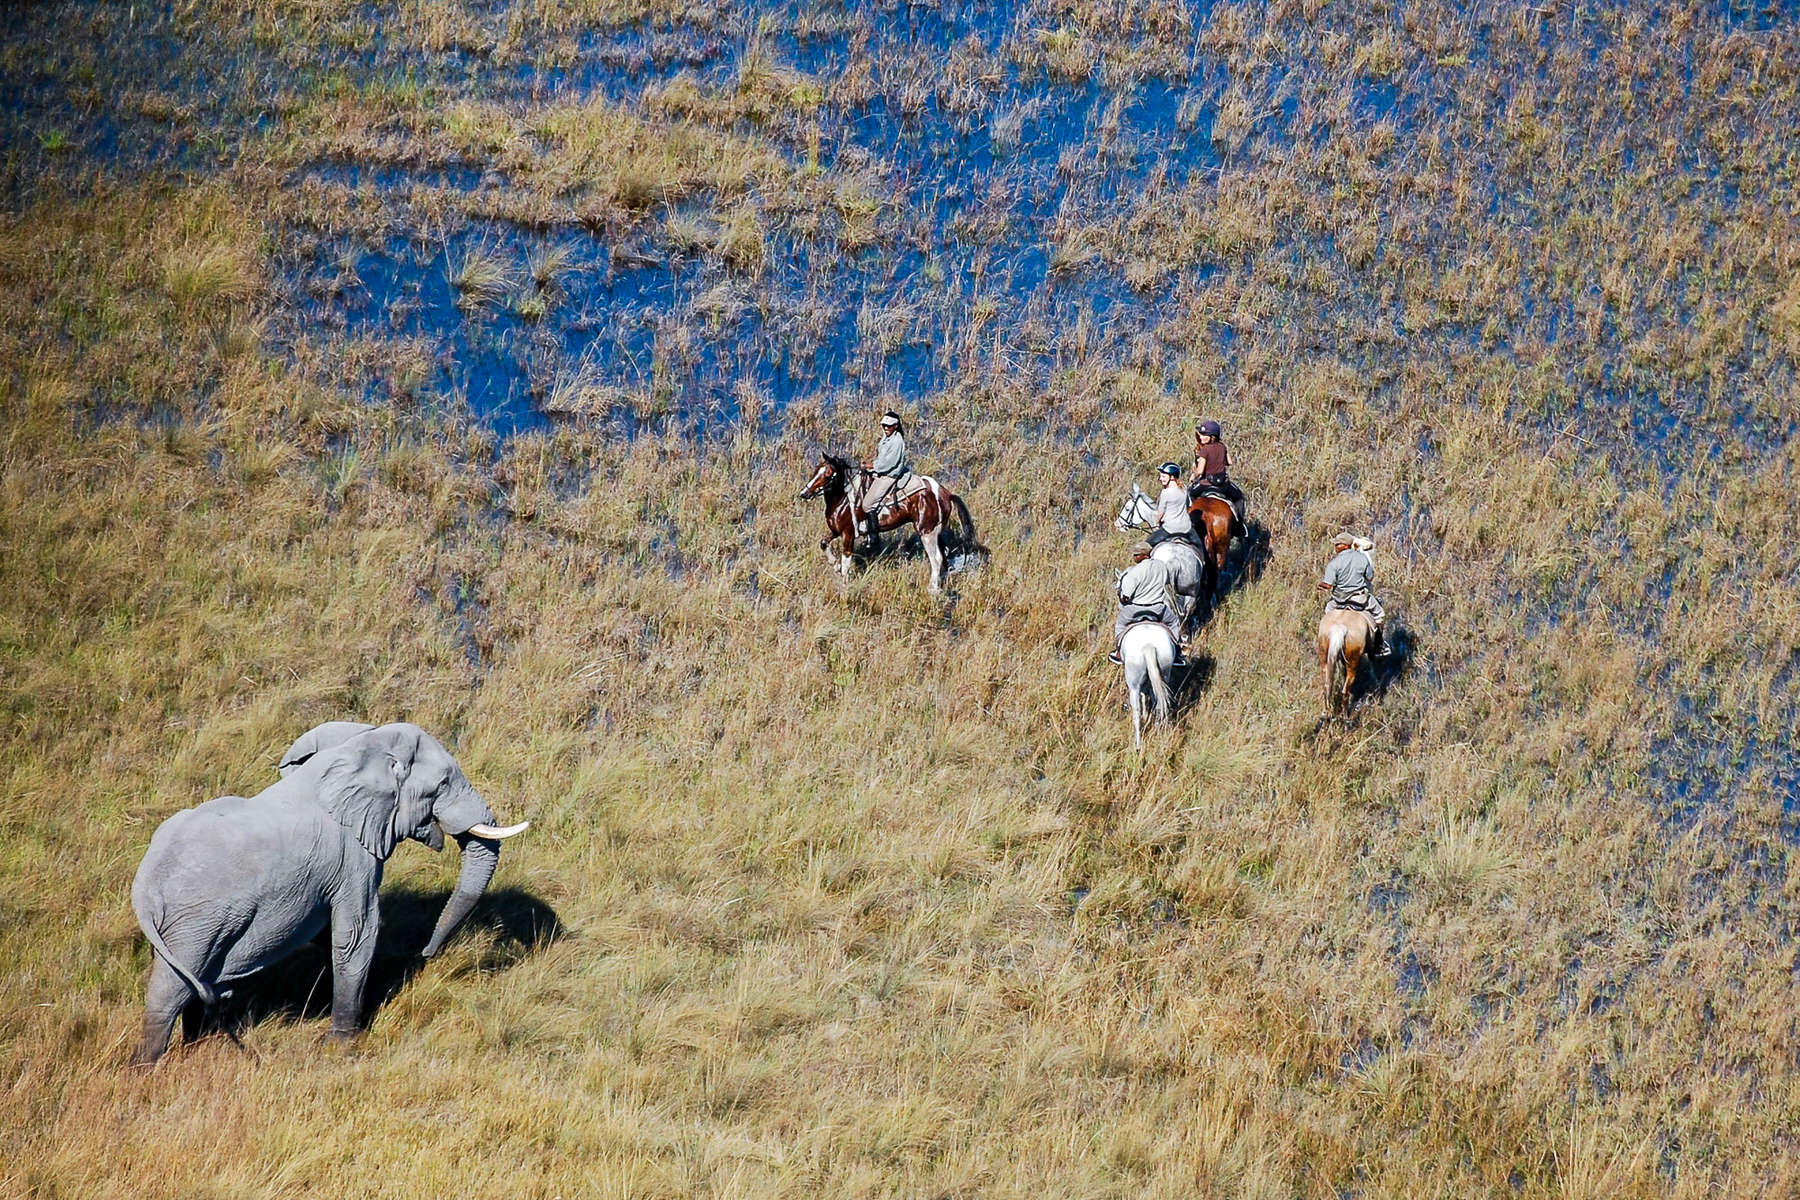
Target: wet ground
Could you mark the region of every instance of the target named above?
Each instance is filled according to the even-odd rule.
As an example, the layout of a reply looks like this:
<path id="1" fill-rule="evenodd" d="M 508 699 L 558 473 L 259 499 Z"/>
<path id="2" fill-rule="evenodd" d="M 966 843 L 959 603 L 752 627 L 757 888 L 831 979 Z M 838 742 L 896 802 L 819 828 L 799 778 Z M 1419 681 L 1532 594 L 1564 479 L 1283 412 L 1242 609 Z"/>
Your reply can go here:
<path id="1" fill-rule="evenodd" d="M 1732 3 L 1593 14 L 1477 6 L 1448 24 L 1435 15 L 1342 13 L 1262 27 L 1205 3 L 1175 19 L 1129 5 L 1110 18 L 1083 5 L 763 4 L 742 9 L 627 7 L 585 26 L 498 4 L 397 11 L 345 4 L 309 24 L 285 10 L 223 21 L 212 9 L 76 2 L 10 9 L 0 84 L 8 203 L 146 177 L 275 173 L 291 203 L 276 216 L 269 343 L 273 352 L 348 363 L 341 380 L 369 395 L 468 410 L 502 434 L 570 421 L 681 427 L 700 439 L 749 419 L 773 431 L 794 402 L 914 405 L 1001 374 L 1053 392 L 1059 372 L 1096 361 L 1138 372 L 1180 414 L 1212 397 L 1312 377 L 1322 388 L 1397 406 L 1424 361 L 1438 380 L 1510 371 L 1509 419 L 1614 460 L 1622 477 L 1679 479 L 1687 461 L 1739 461 L 1775 448 L 1792 432 L 1793 358 L 1733 305 L 1775 267 L 1753 244 L 1800 220 L 1792 188 L 1784 77 L 1800 5 Z M 776 154 L 781 166 L 740 189 L 658 183 L 600 204 L 581 179 L 559 179 L 544 111 L 600 102 L 649 124 L 684 118 Z M 1679 811 L 1724 778 L 1763 773 L 1791 810 L 1800 798 L 1789 695 L 1773 728 L 1714 730 L 1703 695 L 1692 700 L 1651 785 Z M 1578 574 L 1516 601 L 1524 621 L 1570 620 L 1583 586 Z M 1674 567 L 1643 596 L 1645 621 L 1661 622 Z M 332 136 L 333 113 L 376 113 L 360 132 Z M 469 130 L 446 137 L 461 105 Z M 1426 425 L 1416 453 L 1436 454 Z"/>

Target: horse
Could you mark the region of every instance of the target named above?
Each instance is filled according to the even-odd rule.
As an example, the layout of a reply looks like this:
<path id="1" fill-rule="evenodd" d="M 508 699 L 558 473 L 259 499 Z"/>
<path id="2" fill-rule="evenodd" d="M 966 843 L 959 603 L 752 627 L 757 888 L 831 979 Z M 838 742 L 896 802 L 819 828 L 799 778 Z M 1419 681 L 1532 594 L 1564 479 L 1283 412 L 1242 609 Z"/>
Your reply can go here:
<path id="1" fill-rule="evenodd" d="M 1159 621 L 1142 621 L 1127 627 L 1120 641 L 1119 650 L 1131 705 L 1135 749 L 1142 750 L 1142 731 L 1148 698 L 1153 697 L 1155 706 L 1153 719 L 1167 725 L 1172 719 L 1169 677 L 1172 671 L 1176 647 L 1169 630 Z"/>
<path id="2" fill-rule="evenodd" d="M 967 553 L 982 553 L 974 523 L 964 501 L 929 476 L 917 475 L 923 485 L 885 507 L 877 520 L 878 534 L 911 523 L 916 527 L 930 565 L 929 591 L 941 593 L 946 559 L 941 540 L 953 516 L 959 526 L 958 539 Z M 815 474 L 799 494 L 800 500 L 823 496 L 827 534 L 820 547 L 835 556 L 839 572 L 848 580 L 854 558 L 860 500 L 867 485 L 867 472 L 848 457 L 822 451 Z"/>
<path id="3" fill-rule="evenodd" d="M 1353 706 L 1353 690 L 1374 632 L 1372 620 L 1365 612 L 1352 609 L 1328 609 L 1321 618 L 1317 636 L 1317 650 L 1324 690 L 1325 715 L 1348 714 Z"/>
<path id="4" fill-rule="evenodd" d="M 1205 551 L 1203 556 L 1204 572 L 1201 587 L 1202 593 L 1210 603 L 1216 596 L 1228 557 L 1233 532 L 1237 522 L 1231 505 L 1222 497 L 1205 493 L 1190 502 L 1189 514 L 1195 529 L 1203 532 Z"/>
<path id="5" fill-rule="evenodd" d="M 1169 539 L 1153 547 L 1152 557 L 1170 567 L 1179 608 L 1178 617 L 1185 632 L 1199 610 L 1202 596 L 1211 594 L 1204 591 L 1207 564 L 1199 551 L 1186 539 Z M 1121 532 L 1147 528 L 1155 519 L 1155 502 L 1134 482 L 1131 496 L 1121 508 L 1114 526 Z"/>

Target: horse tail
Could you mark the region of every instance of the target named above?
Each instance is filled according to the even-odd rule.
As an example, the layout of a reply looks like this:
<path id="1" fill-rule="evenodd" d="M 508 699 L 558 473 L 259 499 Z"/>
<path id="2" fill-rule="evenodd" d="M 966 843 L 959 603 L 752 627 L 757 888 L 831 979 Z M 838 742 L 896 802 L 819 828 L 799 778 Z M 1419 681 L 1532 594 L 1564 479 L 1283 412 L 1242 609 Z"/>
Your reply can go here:
<path id="1" fill-rule="evenodd" d="M 948 498 L 955 511 L 963 536 L 967 543 L 966 552 L 986 555 L 987 550 L 980 542 L 973 519 L 966 504 L 960 496 L 954 493 L 949 493 Z"/>
<path id="2" fill-rule="evenodd" d="M 1155 697 L 1158 718 L 1166 724 L 1172 719 L 1172 709 L 1168 686 L 1160 656 L 1146 650 L 1148 673 L 1148 679 Z"/>
<path id="3" fill-rule="evenodd" d="M 1329 638 L 1326 655 L 1327 684 L 1328 692 L 1326 699 L 1328 707 L 1332 705 L 1342 688 L 1346 669 L 1345 656 L 1346 628 L 1341 622 L 1332 626 Z"/>

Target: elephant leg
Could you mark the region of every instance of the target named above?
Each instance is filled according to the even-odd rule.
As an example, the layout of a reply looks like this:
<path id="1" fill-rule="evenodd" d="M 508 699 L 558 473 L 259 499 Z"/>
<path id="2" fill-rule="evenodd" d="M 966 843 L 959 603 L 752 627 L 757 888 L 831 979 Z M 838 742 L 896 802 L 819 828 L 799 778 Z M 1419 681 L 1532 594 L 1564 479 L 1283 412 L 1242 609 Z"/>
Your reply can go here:
<path id="1" fill-rule="evenodd" d="M 171 1039 L 175 1024 L 194 997 L 192 991 L 168 963 L 153 953 L 146 993 L 145 1012 L 141 1038 L 132 1058 L 133 1065 L 149 1065 L 158 1060 L 165 1052 Z"/>
<path id="2" fill-rule="evenodd" d="M 331 921 L 333 981 L 333 1000 L 330 1032 L 333 1037 L 347 1038 L 356 1036 L 360 1031 L 364 990 L 372 963 L 379 930 L 379 912 L 374 889 L 371 885 L 366 896 L 359 896 L 352 901 L 333 905 Z"/>

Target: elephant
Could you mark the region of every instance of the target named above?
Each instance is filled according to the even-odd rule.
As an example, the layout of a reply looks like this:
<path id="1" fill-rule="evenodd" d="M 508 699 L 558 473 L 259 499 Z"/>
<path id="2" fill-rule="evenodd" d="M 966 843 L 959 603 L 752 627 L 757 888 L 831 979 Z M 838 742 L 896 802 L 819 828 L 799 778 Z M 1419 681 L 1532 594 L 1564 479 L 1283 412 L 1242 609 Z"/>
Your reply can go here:
<path id="1" fill-rule="evenodd" d="M 378 890 L 386 860 L 404 838 L 441 848 L 445 832 L 456 838 L 464 855 L 457 888 L 445 905 L 424 954 L 433 957 L 459 927 L 495 873 L 501 841 L 525 830 L 529 822 L 503 828 L 444 746 L 416 725 L 399 723 L 375 727 L 335 721 L 304 734 L 283 759 L 283 778 L 251 798 L 226 796 L 174 814 L 158 827 L 132 884 L 132 904 L 152 951 L 142 1036 L 132 1062 L 147 1066 L 164 1054 L 179 1016 L 194 996 L 210 1009 L 229 991 L 219 986 L 241 980 L 297 951 L 329 924 L 333 978 L 331 1034 L 342 1039 L 356 1036 L 379 927 Z"/>

